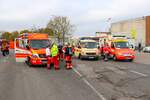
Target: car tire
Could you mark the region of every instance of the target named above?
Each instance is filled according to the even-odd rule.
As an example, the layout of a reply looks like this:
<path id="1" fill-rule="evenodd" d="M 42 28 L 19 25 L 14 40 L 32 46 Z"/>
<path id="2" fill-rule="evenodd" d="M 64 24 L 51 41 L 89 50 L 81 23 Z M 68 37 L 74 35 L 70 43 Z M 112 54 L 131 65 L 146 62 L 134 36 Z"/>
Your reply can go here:
<path id="1" fill-rule="evenodd" d="M 99 57 L 96 57 L 95 60 L 99 60 Z"/>
<path id="2" fill-rule="evenodd" d="M 81 56 L 80 54 L 80 59 L 83 60 L 82 54 Z"/>
<path id="3" fill-rule="evenodd" d="M 133 60 L 134 59 L 129 59 L 129 62 L 132 62 Z"/>
<path id="4" fill-rule="evenodd" d="M 80 53 L 78 56 L 78 59 L 80 59 L 81 55 Z"/>
<path id="5" fill-rule="evenodd" d="M 32 67 L 33 66 L 30 61 L 30 58 L 28 57 L 26 62 L 29 67 Z"/>
<path id="6" fill-rule="evenodd" d="M 115 61 L 117 61 L 117 59 L 115 55 L 113 57 L 114 62 Z"/>

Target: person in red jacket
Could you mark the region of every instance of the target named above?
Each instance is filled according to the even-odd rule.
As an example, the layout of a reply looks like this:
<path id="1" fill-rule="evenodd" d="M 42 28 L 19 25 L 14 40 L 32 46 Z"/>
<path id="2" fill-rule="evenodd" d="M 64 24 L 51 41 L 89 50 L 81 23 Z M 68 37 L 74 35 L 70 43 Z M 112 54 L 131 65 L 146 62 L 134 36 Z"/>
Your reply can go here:
<path id="1" fill-rule="evenodd" d="M 68 69 L 72 69 L 73 65 L 72 67 L 72 60 L 73 50 L 69 43 L 66 43 L 64 48 L 63 49 L 65 59 L 66 63 L 66 68 Z"/>
<path id="2" fill-rule="evenodd" d="M 52 60 L 51 56 L 51 52 L 49 46 L 47 49 L 46 47 L 46 51 L 47 61 L 47 68 L 49 71 L 50 67 L 51 61 Z"/>
<path id="3" fill-rule="evenodd" d="M 105 43 L 103 47 L 104 59 L 104 61 L 108 61 L 108 57 L 110 52 L 110 48 L 108 44 L 109 43 Z"/>

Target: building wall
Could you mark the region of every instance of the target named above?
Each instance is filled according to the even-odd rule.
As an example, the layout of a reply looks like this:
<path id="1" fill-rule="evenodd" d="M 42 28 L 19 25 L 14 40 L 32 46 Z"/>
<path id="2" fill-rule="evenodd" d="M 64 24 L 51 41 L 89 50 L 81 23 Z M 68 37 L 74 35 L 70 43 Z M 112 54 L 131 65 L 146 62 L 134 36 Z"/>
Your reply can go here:
<path id="1" fill-rule="evenodd" d="M 146 45 L 150 45 L 150 16 L 147 16 L 146 19 Z"/>
<path id="2" fill-rule="evenodd" d="M 138 43 L 142 43 L 142 45 L 145 45 L 146 43 L 146 37 L 145 39 L 146 35 L 146 19 L 145 17 L 141 17 L 141 18 L 134 19 L 122 21 L 114 23 L 112 23 L 111 28 L 111 32 L 114 33 L 120 33 L 118 32 L 123 33 L 125 33 L 128 37 L 132 38 L 132 37 L 131 33 L 134 32 L 136 33 L 135 42 L 136 44 L 134 45 L 138 45 Z"/>

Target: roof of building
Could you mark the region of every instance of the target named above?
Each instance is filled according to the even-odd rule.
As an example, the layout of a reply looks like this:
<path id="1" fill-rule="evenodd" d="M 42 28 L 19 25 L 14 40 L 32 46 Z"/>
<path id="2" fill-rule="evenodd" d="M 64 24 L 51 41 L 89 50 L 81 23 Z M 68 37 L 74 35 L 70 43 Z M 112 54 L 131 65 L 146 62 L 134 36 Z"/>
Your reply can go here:
<path id="1" fill-rule="evenodd" d="M 146 17 L 148 17 L 148 16 L 144 16 L 142 17 L 134 18 L 123 20 L 111 23 L 111 24 L 115 24 L 127 22 L 133 21 L 144 20 L 145 20 Z"/>

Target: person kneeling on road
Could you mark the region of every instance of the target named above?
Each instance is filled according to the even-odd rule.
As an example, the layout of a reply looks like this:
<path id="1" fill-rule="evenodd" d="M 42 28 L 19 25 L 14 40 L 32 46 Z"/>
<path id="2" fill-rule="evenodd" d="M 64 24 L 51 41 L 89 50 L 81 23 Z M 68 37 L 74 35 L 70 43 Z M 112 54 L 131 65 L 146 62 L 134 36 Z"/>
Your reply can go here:
<path id="1" fill-rule="evenodd" d="M 64 56 L 65 54 L 66 67 L 68 69 L 72 69 L 73 65 L 72 67 L 72 60 L 73 50 L 69 43 L 66 43 L 64 49 L 63 47 Z"/>

